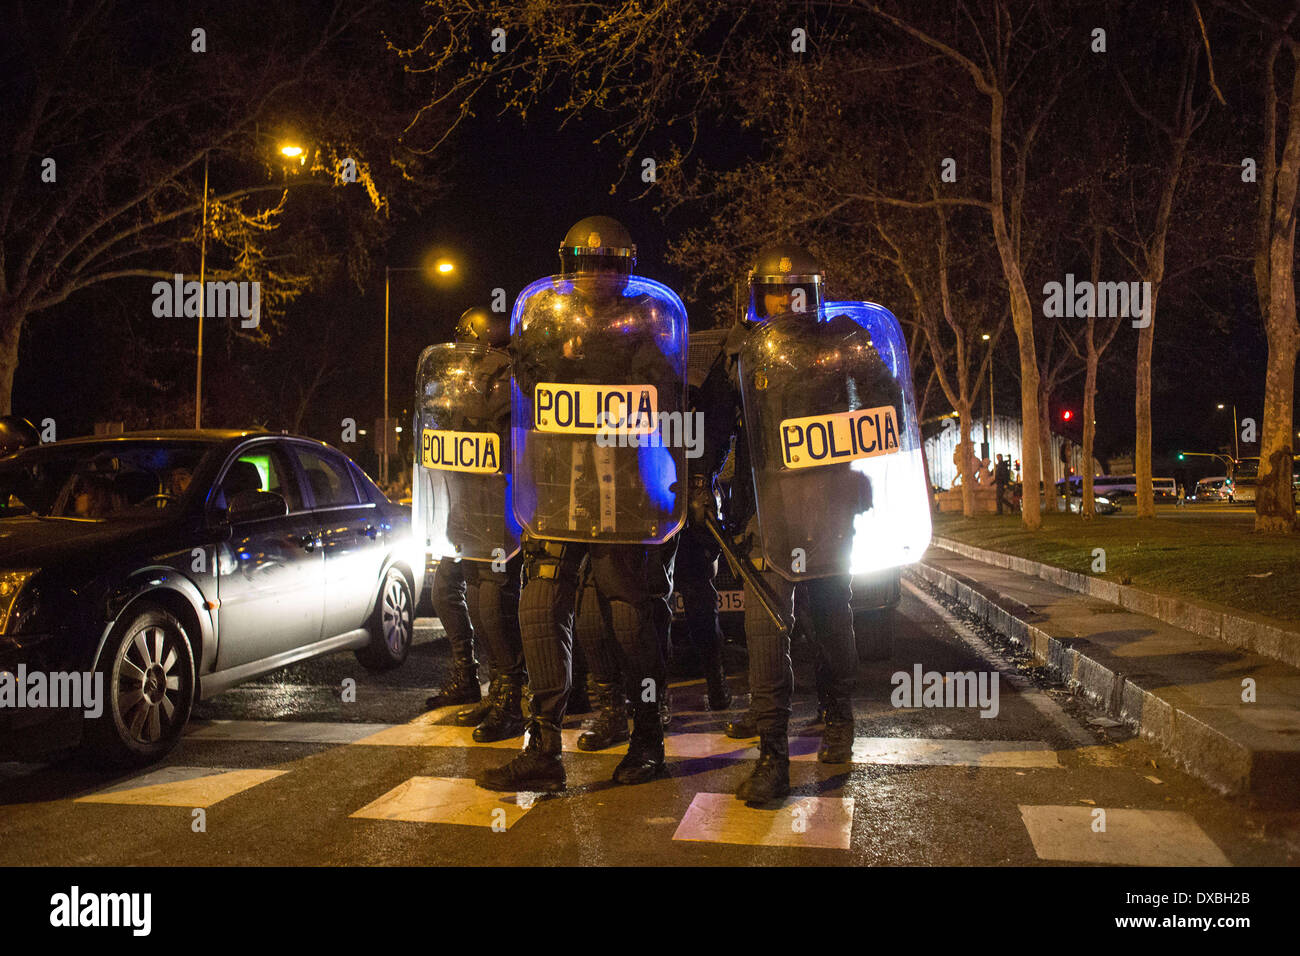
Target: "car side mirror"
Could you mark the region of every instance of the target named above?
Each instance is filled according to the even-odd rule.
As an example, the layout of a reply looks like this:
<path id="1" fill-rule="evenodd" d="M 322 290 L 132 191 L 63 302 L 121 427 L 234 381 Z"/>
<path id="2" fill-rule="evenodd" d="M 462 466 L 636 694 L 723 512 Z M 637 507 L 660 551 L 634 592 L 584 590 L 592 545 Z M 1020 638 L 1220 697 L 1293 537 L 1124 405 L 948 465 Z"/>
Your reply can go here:
<path id="1" fill-rule="evenodd" d="M 288 514 L 288 505 L 286 499 L 277 493 L 258 490 L 246 490 L 235 494 L 228 503 L 225 519 L 232 525 L 283 517 Z"/>

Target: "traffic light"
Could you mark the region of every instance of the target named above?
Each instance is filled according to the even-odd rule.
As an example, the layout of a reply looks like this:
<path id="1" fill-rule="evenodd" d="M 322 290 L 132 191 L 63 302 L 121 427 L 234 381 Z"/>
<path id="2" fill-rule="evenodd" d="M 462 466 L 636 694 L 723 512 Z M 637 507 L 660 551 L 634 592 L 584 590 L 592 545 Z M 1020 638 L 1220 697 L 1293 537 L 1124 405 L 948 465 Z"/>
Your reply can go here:
<path id="1" fill-rule="evenodd" d="M 1177 459 L 1180 461 L 1184 461 L 1185 459 L 1185 453 L 1181 452 L 1180 451 L 1177 455 Z"/>
<path id="2" fill-rule="evenodd" d="M 1073 412 L 1068 409 L 1062 411 L 1062 420 L 1067 422 L 1072 420 L 1073 416 Z"/>

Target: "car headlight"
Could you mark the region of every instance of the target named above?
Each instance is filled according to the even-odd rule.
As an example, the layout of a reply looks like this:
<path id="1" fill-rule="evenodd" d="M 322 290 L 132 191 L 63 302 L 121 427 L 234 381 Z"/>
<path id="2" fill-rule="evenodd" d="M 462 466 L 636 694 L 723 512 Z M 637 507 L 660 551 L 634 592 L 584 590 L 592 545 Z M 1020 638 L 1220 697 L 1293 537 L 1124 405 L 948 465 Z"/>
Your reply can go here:
<path id="1" fill-rule="evenodd" d="M 1110 502 L 1108 498 L 1099 496 L 1094 499 L 1097 503 L 1109 506 Z"/>
<path id="2" fill-rule="evenodd" d="M 7 634 L 12 610 L 20 593 L 27 582 L 35 572 L 35 568 L 26 570 L 10 570 L 0 571 L 0 634 Z"/>

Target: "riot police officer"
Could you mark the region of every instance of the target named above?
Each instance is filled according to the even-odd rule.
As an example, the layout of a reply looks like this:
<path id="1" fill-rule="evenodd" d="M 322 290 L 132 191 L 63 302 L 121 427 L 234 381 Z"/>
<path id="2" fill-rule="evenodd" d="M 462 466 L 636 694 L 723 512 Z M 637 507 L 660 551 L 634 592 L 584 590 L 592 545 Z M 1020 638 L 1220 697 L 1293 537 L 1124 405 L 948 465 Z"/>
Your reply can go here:
<path id="1" fill-rule="evenodd" d="M 524 729 L 521 702 L 525 673 L 518 614 L 523 558 L 517 547 L 507 558 L 507 547 L 494 537 L 475 549 L 473 542 L 483 534 L 476 520 L 484 509 L 491 513 L 490 527 L 501 524 L 507 505 L 502 484 L 482 484 L 472 471 L 446 487 L 443 521 L 466 557 L 442 556 L 435 573 L 432 602 L 452 645 L 452 676 L 447 686 L 426 701 L 430 708 L 463 702 L 477 705 L 456 714 L 455 723 L 474 727 L 473 738 L 480 742 L 493 742 L 520 735 Z M 443 434 L 470 435 L 489 428 L 498 436 L 509 436 L 509 367 L 502 351 L 509 342 L 508 318 L 479 307 L 463 312 L 454 331 L 456 344 L 480 346 L 477 350 L 460 350 L 449 357 L 445 350 L 431 349 L 422 358 L 419 375 L 422 392 L 445 386 L 442 414 L 426 416 L 443 426 Z M 491 669 L 488 695 L 482 698 L 474 652 L 475 636 L 483 643 Z M 431 453 L 428 465 L 446 468 L 478 468 L 477 463 L 465 461 L 444 462 L 440 444 L 437 463 Z M 501 446 L 493 463 L 500 470 L 507 447 Z M 426 446 L 423 428 L 419 440 Z M 424 401 L 417 395 L 417 409 Z M 434 506 L 422 504 L 421 511 Z M 417 480 L 414 487 L 426 487 Z"/>
<path id="2" fill-rule="evenodd" d="M 554 792 L 565 789 L 560 730 L 571 686 L 575 604 L 586 574 L 591 577 L 600 618 L 616 638 L 626 695 L 632 702 L 633 726 L 627 753 L 614 772 L 615 783 L 641 783 L 666 773 L 660 701 L 666 688 L 666 656 L 676 532 L 685 516 L 684 452 L 641 443 L 658 412 L 684 411 L 685 312 L 677 295 L 665 287 L 634 275 L 635 247 L 624 226 L 610 218 L 595 215 L 571 227 L 560 246 L 561 274 L 531 284 L 518 298 L 512 320 L 515 383 L 514 510 L 525 530 L 526 582 L 519 611 L 532 697 L 527 746 L 506 765 L 481 773 L 475 782 L 489 790 Z M 605 444 L 596 434 L 634 440 L 636 444 Z"/>
<path id="3" fill-rule="evenodd" d="M 701 389 L 701 405 L 705 410 L 705 481 L 711 484 L 734 435 L 736 439 L 736 471 L 728 517 L 729 528 L 742 532 L 743 549 L 789 621 L 794 616 L 796 584 L 772 568 L 760 554 L 753 470 L 754 439 L 742 414 L 738 356 L 757 327 L 777 315 L 807 313 L 814 322 L 823 301 L 824 272 L 814 256 L 798 246 L 778 245 L 761 250 L 748 276 L 749 308 L 724 345 L 726 361 L 717 363 Z M 788 726 L 793 686 L 789 626 L 779 626 L 765 610 L 755 593 L 746 586 L 745 623 L 748 645 L 751 700 L 749 716 L 760 738 L 759 758 L 752 775 L 740 785 L 736 795 L 752 805 L 767 805 L 789 794 Z M 819 708 L 825 720 L 818 760 L 828 763 L 850 762 L 855 731 L 851 695 L 856 663 L 849 573 L 840 573 L 801 582 L 800 612 L 814 646 Z M 708 506 L 696 489 L 691 513 L 698 518 Z M 810 502 L 808 508 L 824 508 L 825 502 Z"/>

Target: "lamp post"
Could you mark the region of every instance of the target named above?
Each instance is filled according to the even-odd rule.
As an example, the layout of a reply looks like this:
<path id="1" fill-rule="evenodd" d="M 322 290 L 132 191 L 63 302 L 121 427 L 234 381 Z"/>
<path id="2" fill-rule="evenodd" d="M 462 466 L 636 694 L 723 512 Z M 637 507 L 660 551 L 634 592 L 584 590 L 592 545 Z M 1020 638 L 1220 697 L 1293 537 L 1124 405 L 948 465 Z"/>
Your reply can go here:
<path id="1" fill-rule="evenodd" d="M 989 370 L 988 401 L 989 416 L 988 429 L 986 433 L 988 447 L 984 457 L 993 458 L 992 432 L 995 426 L 993 371 L 991 356 L 992 343 L 990 334 L 985 333 L 981 335 L 983 341 L 989 342 L 988 366 Z"/>
<path id="2" fill-rule="evenodd" d="M 206 228 L 209 197 L 209 163 L 210 151 L 204 151 L 204 180 L 200 248 L 199 307 L 196 354 L 195 413 L 194 426 L 196 430 L 202 428 L 202 376 L 203 342 L 206 296 L 205 268 L 206 264 Z M 305 164 L 306 158 L 303 147 L 290 143 L 283 143 L 277 151 L 287 160 L 298 160 L 300 165 Z"/>
<path id="3" fill-rule="evenodd" d="M 393 428 L 389 420 L 390 310 L 390 277 L 393 272 L 429 272 L 428 266 L 404 267 L 385 266 L 384 326 L 383 420 L 384 433 L 380 453 L 380 485 L 387 485 L 389 478 L 389 446 L 394 434 Z M 448 275 L 455 271 L 455 265 L 447 259 L 437 260 L 434 268 L 437 274 Z"/>
<path id="4" fill-rule="evenodd" d="M 1232 405 L 1234 448 L 1234 460 L 1240 460 L 1238 439 L 1239 435 L 1237 413 L 1234 402 Z M 1223 410 L 1226 406 L 1220 402 L 1217 406 L 1218 410 Z"/>
<path id="5" fill-rule="evenodd" d="M 196 359 L 196 387 L 195 430 L 201 429 L 202 364 L 203 352 L 203 329 L 204 325 L 206 292 L 205 279 L 206 251 L 206 223 L 209 189 L 209 152 L 204 153 L 204 184 L 201 235 L 200 280 L 200 291 Z"/>

